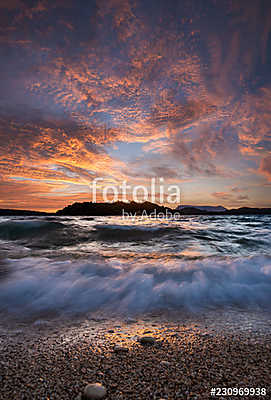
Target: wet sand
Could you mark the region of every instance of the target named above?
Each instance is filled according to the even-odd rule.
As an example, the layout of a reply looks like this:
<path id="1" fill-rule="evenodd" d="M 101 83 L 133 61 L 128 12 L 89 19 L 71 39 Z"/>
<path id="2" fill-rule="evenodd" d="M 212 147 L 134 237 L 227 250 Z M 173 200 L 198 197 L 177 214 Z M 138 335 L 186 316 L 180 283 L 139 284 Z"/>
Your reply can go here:
<path id="1" fill-rule="evenodd" d="M 132 319 L 93 314 L 85 316 L 38 319 L 10 320 L 0 323 L 0 386 L 1 400 L 34 399 L 61 399 L 65 400 L 79 398 L 87 383 L 99 382 L 107 388 L 106 399 L 146 399 L 211 399 L 210 392 L 211 387 L 266 388 L 267 396 L 224 396 L 225 399 L 252 398 L 271 399 L 271 317 L 269 313 L 228 309 L 227 311 L 215 310 L 199 314 L 168 312 L 137 316 Z M 155 340 L 154 344 L 142 345 L 138 340 L 143 336 L 152 336 Z M 124 347 L 127 351 L 116 350 L 115 345 Z"/>

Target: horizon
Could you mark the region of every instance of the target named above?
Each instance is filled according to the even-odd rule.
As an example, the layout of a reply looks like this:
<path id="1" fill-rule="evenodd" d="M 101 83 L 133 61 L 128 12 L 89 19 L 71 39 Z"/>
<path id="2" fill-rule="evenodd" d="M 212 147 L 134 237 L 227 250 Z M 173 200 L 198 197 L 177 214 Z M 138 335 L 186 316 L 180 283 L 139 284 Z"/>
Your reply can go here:
<path id="1" fill-rule="evenodd" d="M 194 208 L 201 207 L 222 207 L 228 210 L 242 208 L 267 208 L 271 209 L 271 206 L 263 207 L 253 207 L 249 205 L 245 204 L 239 207 L 227 207 L 221 204 L 213 205 L 212 206 L 204 204 L 186 205 L 188 204 L 180 204 L 175 207 L 169 206 L 171 205 L 157 203 L 153 203 L 149 201 L 140 201 L 134 203 L 141 204 L 145 202 L 157 205 L 158 206 L 170 208 L 174 211 L 175 210 L 180 206 L 191 207 L 191 208 L 196 207 Z M 83 202 L 78 201 L 64 205 L 63 208 L 54 210 L 55 211 L 42 209 L 24 208 L 6 208 L 0 207 L 0 210 L 22 211 L 44 212 L 45 213 L 55 213 L 58 211 L 63 209 L 76 203 L 80 203 L 89 202 L 95 204 L 112 204 L 120 202 L 123 202 L 123 201 L 119 200 L 115 202 L 106 202 L 98 201 L 94 203 L 95 202 L 87 201 L 81 201 Z M 128 203 L 135 202 L 132 200 L 127 200 L 127 201 L 123 203 Z"/>
<path id="2" fill-rule="evenodd" d="M 271 182 L 271 74 L 271 35 L 271 3 L 266 0 L 255 1 L 199 0 L 170 1 L 152 0 L 147 3 L 142 0 L 68 1 L 56 0 L 53 6 L 46 1 L 3 0 L 0 5 L 1 14 L 2 86 L 0 97 L 0 208 L 52 212 L 59 210 L 69 203 L 89 201 L 92 195 L 91 184 L 96 179 L 103 180 L 97 190 L 97 200 L 102 199 L 102 189 L 126 181 L 133 186 L 149 187 L 149 180 L 164 177 L 165 187 L 176 185 L 180 188 L 182 204 L 199 205 L 197 199 L 207 207 L 222 203 L 225 208 L 255 207 L 270 208 Z M 156 199 L 162 194 L 155 190 Z"/>

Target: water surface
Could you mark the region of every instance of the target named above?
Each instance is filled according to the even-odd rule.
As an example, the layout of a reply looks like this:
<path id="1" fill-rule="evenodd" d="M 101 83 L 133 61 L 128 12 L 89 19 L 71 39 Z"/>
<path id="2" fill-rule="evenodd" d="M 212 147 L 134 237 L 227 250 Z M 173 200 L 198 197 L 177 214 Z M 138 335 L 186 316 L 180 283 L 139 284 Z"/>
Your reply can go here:
<path id="1" fill-rule="evenodd" d="M 97 217 L 0 217 L 0 308 L 4 310 L 28 313 L 32 312 L 54 310 L 62 312 L 82 312 L 100 309 L 111 309 L 128 313 L 158 309 L 177 309 L 184 308 L 195 311 L 205 308 L 227 306 L 270 308 L 271 300 L 271 216 L 185 216 L 177 220 L 157 220 L 146 218 Z"/>

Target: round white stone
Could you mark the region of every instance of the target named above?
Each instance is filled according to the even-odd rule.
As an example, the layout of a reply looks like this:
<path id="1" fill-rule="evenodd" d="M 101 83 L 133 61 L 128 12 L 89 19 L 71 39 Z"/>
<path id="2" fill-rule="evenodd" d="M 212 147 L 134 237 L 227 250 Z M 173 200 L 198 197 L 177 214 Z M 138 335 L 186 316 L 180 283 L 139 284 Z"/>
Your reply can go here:
<path id="1" fill-rule="evenodd" d="M 104 398 L 106 394 L 106 388 L 99 383 L 95 383 L 93 384 L 89 384 L 85 387 L 84 392 L 84 399 L 89 400 L 98 400 Z"/>

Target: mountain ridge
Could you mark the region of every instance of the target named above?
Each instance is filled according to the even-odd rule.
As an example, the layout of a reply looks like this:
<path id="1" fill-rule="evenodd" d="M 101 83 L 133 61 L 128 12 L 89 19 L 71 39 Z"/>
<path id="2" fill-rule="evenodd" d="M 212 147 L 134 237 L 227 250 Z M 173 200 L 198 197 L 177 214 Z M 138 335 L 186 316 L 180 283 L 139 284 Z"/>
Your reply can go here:
<path id="1" fill-rule="evenodd" d="M 182 215 L 250 215 L 254 214 L 263 215 L 271 215 L 271 208 L 260 208 L 246 207 L 227 209 L 222 206 L 197 206 L 181 205 L 174 209 L 149 202 L 137 203 L 132 201 L 126 203 L 127 202 L 119 202 L 112 203 L 106 203 L 78 202 L 68 205 L 62 209 L 51 213 L 39 211 L 11 209 L 0 209 L 0 216 L 52 216 L 56 215 L 62 216 L 63 215 L 71 216 L 75 215 L 82 216 L 98 216 L 123 215 L 123 212 L 133 215 L 140 215 L 144 212 L 148 215 L 154 212 L 165 214 L 171 212 L 173 215 L 177 212 Z"/>
<path id="2" fill-rule="evenodd" d="M 218 206 L 210 206 L 186 205 L 180 205 L 174 210 L 182 210 L 186 208 L 193 208 L 198 209 L 202 211 L 217 212 L 222 212 L 227 211 L 227 208 L 224 207 L 220 205 Z"/>

